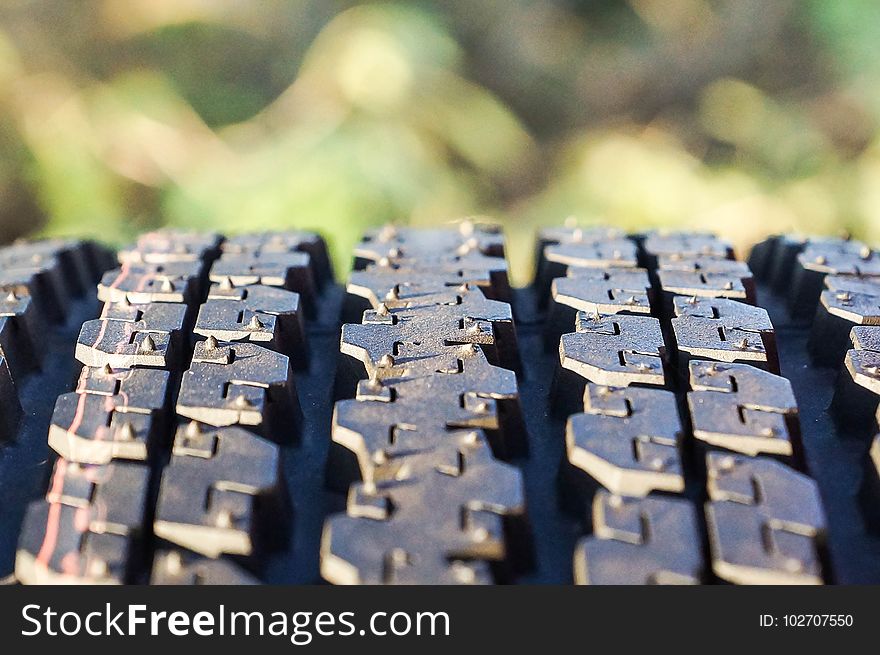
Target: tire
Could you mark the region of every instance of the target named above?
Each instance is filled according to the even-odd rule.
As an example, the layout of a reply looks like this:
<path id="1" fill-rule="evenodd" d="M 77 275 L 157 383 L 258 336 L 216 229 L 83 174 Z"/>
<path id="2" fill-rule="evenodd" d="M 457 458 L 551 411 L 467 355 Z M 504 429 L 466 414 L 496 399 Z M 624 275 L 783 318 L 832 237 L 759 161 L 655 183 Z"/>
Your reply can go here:
<path id="1" fill-rule="evenodd" d="M 0 249 L 0 289 L 7 298 L 0 316 L 0 493 L 0 580 L 12 574 L 21 584 L 255 584 L 259 583 L 422 584 L 562 583 L 593 584 L 807 584 L 880 582 L 880 372 L 880 264 L 877 253 L 853 241 L 773 237 L 755 246 L 747 263 L 736 261 L 731 245 L 711 234 L 667 231 L 627 235 L 613 228 L 559 227 L 538 234 L 536 280 L 528 289 L 510 288 L 503 236 L 495 226 L 465 222 L 437 229 L 386 227 L 368 233 L 354 253 L 355 268 L 344 288 L 335 284 L 324 240 L 305 231 L 235 236 L 173 232 L 148 233 L 114 258 L 97 244 L 63 241 L 19 243 Z"/>

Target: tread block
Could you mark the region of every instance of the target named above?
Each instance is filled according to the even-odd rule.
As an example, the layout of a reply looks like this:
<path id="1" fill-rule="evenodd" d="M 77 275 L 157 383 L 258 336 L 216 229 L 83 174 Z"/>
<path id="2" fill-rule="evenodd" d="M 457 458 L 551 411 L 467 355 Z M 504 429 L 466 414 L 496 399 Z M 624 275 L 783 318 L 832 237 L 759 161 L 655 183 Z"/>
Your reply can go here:
<path id="1" fill-rule="evenodd" d="M 236 287 L 228 279 L 211 285 L 206 302 L 201 306 L 193 333 L 206 337 L 213 336 L 219 341 L 253 341 L 286 354 L 300 367 L 305 365 L 307 348 L 304 319 L 298 293 L 283 289 L 261 285 Z"/>
<path id="2" fill-rule="evenodd" d="M 552 269 L 564 275 L 568 270 L 585 268 L 590 269 L 636 268 L 638 264 L 637 258 L 638 250 L 637 245 L 627 237 L 600 241 L 567 241 L 545 246 L 543 254 L 543 258 Z"/>
<path id="3" fill-rule="evenodd" d="M 678 254 L 659 256 L 657 272 L 661 288 L 668 295 L 688 295 L 713 298 L 730 298 L 751 304 L 757 304 L 757 292 L 753 274 L 746 263 L 730 259 L 717 259 L 710 257 L 690 257 Z"/>
<path id="4" fill-rule="evenodd" d="M 836 420 L 843 425 L 855 430 L 865 437 L 873 434 L 877 427 L 876 414 L 880 405 L 880 351 L 860 349 L 851 349 L 845 354 L 844 365 L 839 372 L 832 403 L 832 407 Z"/>
<path id="5" fill-rule="evenodd" d="M 495 258 L 504 258 L 504 237 L 497 226 L 465 220 L 458 223 L 455 227 L 430 229 L 402 227 L 390 225 L 366 232 L 361 242 L 355 249 L 355 270 L 364 269 L 369 262 L 376 263 L 382 260 L 396 261 L 403 260 L 426 262 L 440 257 L 476 253 Z"/>
<path id="6" fill-rule="evenodd" d="M 116 369 L 143 367 L 179 369 L 182 355 L 182 333 L 188 309 L 186 305 L 178 303 L 154 303 L 139 305 L 123 302 L 106 304 L 101 318 L 84 322 L 78 336 L 75 353 L 76 359 L 88 367 L 110 367 Z"/>
<path id="7" fill-rule="evenodd" d="M 281 442 L 289 442 L 295 432 L 292 428 L 300 413 L 292 372 L 287 356 L 248 342 L 220 343 L 213 336 L 196 343 L 191 365 L 183 374 L 176 410 L 178 415 L 218 427 L 237 425 L 248 426 L 268 438 Z"/>
<path id="8" fill-rule="evenodd" d="M 516 468 L 493 459 L 490 449 L 478 431 L 455 435 L 430 450 L 411 454 L 393 454 L 390 458 L 404 460 L 396 467 L 397 475 L 372 483 L 359 483 L 352 486 L 348 498 L 346 513 L 331 516 L 325 524 L 321 547 L 321 571 L 324 578 L 335 584 L 484 584 L 494 581 L 498 565 L 510 560 L 514 548 L 504 534 L 511 531 L 509 524 L 524 520 L 525 506 L 522 476 Z"/>
<path id="9" fill-rule="evenodd" d="M 268 232 L 243 234 L 229 237 L 222 244 L 222 252 L 241 255 L 248 254 L 283 254 L 297 252 L 303 252 L 309 255 L 309 260 L 316 283 L 320 286 L 331 280 L 333 276 L 331 264 L 325 241 L 316 233 L 304 231 L 286 231 L 282 232 Z"/>
<path id="10" fill-rule="evenodd" d="M 539 290 L 538 305 L 543 308 L 546 304 L 551 281 L 558 277 L 596 269 L 632 268 L 637 266 L 637 249 L 621 229 L 606 227 L 579 227 L 574 220 L 562 227 L 546 227 L 539 232 L 536 255 L 537 272 L 534 285 Z M 601 266 L 602 262 L 607 262 L 608 266 Z"/>
<path id="11" fill-rule="evenodd" d="M 706 459 L 708 475 L 707 486 L 709 498 L 706 508 L 713 571 L 721 579 L 738 584 L 823 584 L 823 569 L 821 559 L 826 527 L 825 517 L 816 482 L 779 462 L 765 458 L 751 458 L 711 452 Z"/>
<path id="12" fill-rule="evenodd" d="M 308 253 L 299 251 L 289 252 L 256 251 L 243 253 L 225 252 L 212 265 L 209 275 L 210 281 L 214 283 L 223 283 L 227 281 L 236 286 L 262 285 L 290 290 L 298 293 L 306 305 L 313 306 L 317 291 L 311 261 Z"/>
<path id="13" fill-rule="evenodd" d="M 193 421 L 178 428 L 173 444 L 171 460 L 162 473 L 153 529 L 156 536 L 212 559 L 224 554 L 251 556 L 270 543 L 286 536 L 287 513 L 285 506 L 286 493 L 281 472 L 281 455 L 277 445 L 239 427 L 214 428 Z"/>
<path id="14" fill-rule="evenodd" d="M 48 433 L 49 446 L 67 461 L 83 464 L 107 464 L 115 460 L 146 461 L 162 445 L 157 443 L 164 431 L 165 415 L 168 408 L 169 375 L 167 371 L 151 369 L 126 369 L 114 371 L 108 367 L 100 368 L 83 367 L 75 392 L 63 394 L 57 398 Z"/>
<path id="15" fill-rule="evenodd" d="M 10 293 L 19 296 L 31 295 L 40 315 L 50 323 L 62 323 L 67 315 L 71 300 L 69 292 L 65 285 L 65 278 L 57 261 L 53 258 L 30 266 L 18 268 L 0 268 L 0 294 L 7 297 Z"/>
<path id="16" fill-rule="evenodd" d="M 857 326 L 852 329 L 849 336 L 854 349 L 859 350 L 875 352 L 880 352 L 880 325 L 873 326 Z"/>
<path id="17" fill-rule="evenodd" d="M 609 316 L 593 316 L 579 311 L 576 320 L 576 332 L 562 335 L 559 348 L 561 367 L 574 373 L 588 381 L 607 386 L 622 387 L 636 384 L 665 386 L 664 362 L 666 358 L 666 349 L 659 320 L 652 317 L 619 315 Z"/>
<path id="18" fill-rule="evenodd" d="M 541 228 L 538 233 L 538 250 L 543 251 L 544 247 L 551 244 L 564 243 L 596 243 L 616 239 L 627 238 L 626 232 L 618 228 L 602 225 L 578 225 L 577 221 L 569 219 L 563 226 L 551 226 Z"/>
<path id="19" fill-rule="evenodd" d="M 732 259 L 689 255 L 681 253 L 657 255 L 657 269 L 661 271 L 675 271 L 693 273 L 724 274 L 741 279 L 746 286 L 754 277 L 749 265 L 744 262 Z"/>
<path id="20" fill-rule="evenodd" d="M 156 302 L 141 304 L 134 304 L 124 300 L 119 302 L 108 302 L 103 305 L 100 316 L 101 319 L 123 321 L 133 323 L 142 323 L 142 328 L 171 333 L 176 336 L 182 331 L 189 306 L 182 303 Z"/>
<path id="21" fill-rule="evenodd" d="M 727 298 L 751 304 L 756 304 L 754 287 L 744 282 L 742 277 L 737 273 L 672 270 L 659 270 L 657 273 L 661 290 L 667 298 L 681 295 L 702 298 Z"/>
<path id="22" fill-rule="evenodd" d="M 356 270 L 351 273 L 346 288 L 345 320 L 355 322 L 360 320 L 363 311 L 370 308 L 377 309 L 381 303 L 390 308 L 421 306 L 451 301 L 458 293 L 467 291 L 469 287 L 478 287 L 488 299 L 509 301 L 511 296 L 507 265 L 504 259 L 486 256 L 479 253 L 471 253 L 464 256 L 450 255 L 425 262 L 391 263 L 382 261 L 368 266 L 365 270 Z"/>
<path id="23" fill-rule="evenodd" d="M 206 262 L 218 256 L 221 237 L 217 234 L 164 228 L 164 230 L 142 233 L 131 247 L 120 250 L 117 256 L 120 264 L 169 264 L 177 262 Z"/>
<path id="24" fill-rule="evenodd" d="M 59 277 L 58 288 L 64 288 L 71 296 L 79 296 L 87 292 L 94 285 L 103 269 L 107 267 L 108 253 L 101 247 L 91 242 L 62 239 L 49 239 L 27 242 L 19 242 L 0 248 L 0 269 L 31 269 L 54 271 L 51 275 Z"/>
<path id="25" fill-rule="evenodd" d="M 166 410 L 168 403 L 170 373 L 164 370 L 152 369 L 123 369 L 115 370 L 106 366 L 101 368 L 83 367 L 77 380 L 74 391 L 78 394 L 91 394 L 103 396 L 116 402 L 119 396 L 118 406 L 121 411 L 148 413 Z"/>
<path id="26" fill-rule="evenodd" d="M 106 303 L 121 303 L 128 302 L 134 304 L 161 303 L 176 303 L 193 304 L 200 295 L 201 280 L 203 265 L 202 261 L 172 261 L 164 263 L 125 263 L 119 268 L 105 273 L 98 285 L 98 299 Z"/>
<path id="27" fill-rule="evenodd" d="M 673 393 L 658 389 L 636 388 L 612 388 L 588 383 L 584 398 L 584 412 L 570 416 L 566 426 L 566 446 L 568 462 L 614 494 L 642 498 L 653 491 L 676 493 L 684 492 L 685 482 L 679 448 L 684 436 Z"/>
<path id="28" fill-rule="evenodd" d="M 488 433 L 496 451 L 504 455 L 523 450 L 524 437 L 516 378 L 512 371 L 489 365 L 480 349 L 462 348 L 460 354 L 453 360 L 433 358 L 427 369 L 430 375 L 403 373 L 400 377 L 379 377 L 363 381 L 358 386 L 356 398 L 337 402 L 334 412 L 332 434 L 334 443 L 350 452 L 356 460 L 359 478 L 348 478 L 341 482 L 348 484 L 358 479 L 374 481 L 384 462 L 398 453 L 416 452 L 453 437 L 460 430 L 481 430 Z"/>
<path id="29" fill-rule="evenodd" d="M 841 276 L 827 276 L 825 280 L 826 289 L 822 291 L 813 322 L 808 347 L 814 362 L 821 365 L 838 367 L 843 360 L 848 348 L 851 329 L 856 326 L 869 325 L 880 325 L 880 276 L 874 282 L 858 280 Z"/>
<path id="30" fill-rule="evenodd" d="M 107 365 L 118 369 L 145 366 L 164 368 L 178 368 L 185 344 L 183 334 L 189 309 L 184 303 L 160 302 L 137 304 L 125 300 L 118 302 L 108 302 L 104 304 L 99 318 L 84 322 L 77 341 L 76 358 L 87 366 L 102 367 Z M 151 340 L 143 343 L 149 334 Z"/>
<path id="31" fill-rule="evenodd" d="M 750 258 L 749 265 L 759 279 L 768 283 L 777 294 L 784 295 L 788 294 L 797 263 L 797 258 L 808 246 L 813 245 L 822 248 L 827 246 L 838 247 L 846 240 L 835 237 L 808 237 L 796 234 L 783 234 L 768 237 L 765 241 L 755 245 L 751 251 L 758 254 Z M 751 266 L 754 260 L 757 266 Z"/>
<path id="32" fill-rule="evenodd" d="M 764 309 L 722 298 L 702 298 L 693 296 L 674 298 L 675 317 L 670 322 L 680 365 L 684 368 L 694 359 L 712 360 L 731 363 L 744 362 L 779 374 L 779 367 L 775 331 L 768 314 Z"/>
<path id="33" fill-rule="evenodd" d="M 45 348 L 46 325 L 35 304 L 29 294 L 19 295 L 11 291 L 0 298 L 0 353 L 7 362 L 14 379 L 18 379 L 39 368 Z"/>
<path id="34" fill-rule="evenodd" d="M 880 293 L 880 278 L 874 277 L 863 277 L 847 275 L 826 275 L 824 279 L 824 288 L 831 291 L 848 291 L 853 294 L 862 294 L 872 296 Z"/>
<path id="35" fill-rule="evenodd" d="M 579 540 L 574 555 L 574 576 L 576 584 L 584 585 L 699 584 L 703 577 L 704 563 L 700 545 L 700 536 L 696 513 L 690 502 L 667 497 L 627 498 L 601 491 L 593 501 L 593 535 Z"/>
<path id="36" fill-rule="evenodd" d="M 712 233 L 696 231 L 673 231 L 657 230 L 646 233 L 642 246 L 644 251 L 655 257 L 679 257 L 683 259 L 734 259 L 733 249 L 730 243 L 720 239 Z"/>
<path id="37" fill-rule="evenodd" d="M 554 279 L 551 288 L 551 297 L 556 304 L 563 305 L 581 311 L 608 315 L 620 313 L 651 314 L 650 295 L 651 284 L 645 269 L 570 269 L 568 276 Z"/>
<path id="38" fill-rule="evenodd" d="M 792 457 L 798 449 L 800 436 L 797 404 L 790 382 L 785 378 L 745 364 L 723 364 L 696 361 L 690 363 L 690 389 L 687 398 L 694 438 L 708 445 L 751 456 L 766 454 Z"/>
<path id="39" fill-rule="evenodd" d="M 155 555 L 150 581 L 150 585 L 231 585 L 240 586 L 261 584 L 251 574 L 227 559 L 213 559 L 178 550 L 164 550 Z"/>
<path id="40" fill-rule="evenodd" d="M 278 349 L 277 338 L 278 327 L 275 315 L 256 312 L 243 303 L 235 303 L 222 300 L 204 302 L 199 309 L 199 313 L 194 331 L 202 336 L 213 336 L 220 341 L 248 341 L 274 350 Z"/>
<path id="41" fill-rule="evenodd" d="M 862 278 L 873 278 L 880 277 L 880 255 L 861 242 L 838 239 L 810 241 L 796 257 L 788 294 L 790 315 L 795 319 L 812 319 L 824 285 L 825 278 L 829 275 Z"/>
<path id="42" fill-rule="evenodd" d="M 517 368 L 518 356 L 511 307 L 506 303 L 486 299 L 478 289 L 456 295 L 456 302 L 413 308 L 389 308 L 381 303 L 378 309 L 365 311 L 361 324 L 345 324 L 342 329 L 341 352 L 362 363 L 367 376 L 374 376 L 380 360 L 389 357 L 396 361 L 406 361 L 408 357 L 419 358 L 447 353 L 454 354 L 459 346 L 469 344 L 479 345 L 491 362 L 510 368 Z"/>
<path id="43" fill-rule="evenodd" d="M 576 277 L 592 270 L 634 270 L 638 268 L 638 245 L 624 236 L 613 236 L 603 240 L 592 240 L 589 234 L 581 234 L 582 241 L 577 240 L 578 234 L 576 229 L 568 239 L 558 242 L 547 242 L 538 253 L 538 269 L 535 285 L 538 291 L 540 308 L 546 306 L 553 279 L 568 276 Z"/>
<path id="44" fill-rule="evenodd" d="M 577 311 L 583 311 L 589 314 L 611 315 L 616 314 L 651 315 L 653 294 L 647 271 L 639 268 L 627 269 L 602 269 L 570 268 L 566 277 L 553 278 L 550 288 L 549 312 L 546 324 L 545 341 L 548 349 L 555 349 L 562 334 L 570 331 L 575 321 Z"/>
<path id="45" fill-rule="evenodd" d="M 149 469 L 140 465 L 115 463 L 105 466 L 85 466 L 60 459 L 56 462 L 46 498 L 29 504 L 21 532 L 15 567 L 16 578 L 24 584 L 122 584 L 130 580 L 140 564 L 142 532 L 141 528 L 147 508 Z"/>

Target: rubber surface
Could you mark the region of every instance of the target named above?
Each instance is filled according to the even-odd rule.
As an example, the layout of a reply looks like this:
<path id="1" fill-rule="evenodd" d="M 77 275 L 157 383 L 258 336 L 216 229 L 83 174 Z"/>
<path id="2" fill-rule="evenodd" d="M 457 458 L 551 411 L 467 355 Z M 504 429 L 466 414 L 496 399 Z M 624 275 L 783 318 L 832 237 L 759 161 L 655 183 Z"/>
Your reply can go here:
<path id="1" fill-rule="evenodd" d="M 368 371 L 352 376 L 352 362 L 340 355 L 340 315 L 352 320 L 367 306 L 377 306 L 364 295 L 350 295 L 327 279 L 328 268 L 323 252 L 313 239 L 296 252 L 306 254 L 303 265 L 286 268 L 288 274 L 276 279 L 269 275 L 270 266 L 235 281 L 234 288 L 261 282 L 275 288 L 296 289 L 303 301 L 294 313 L 303 320 L 303 334 L 283 346 L 293 368 L 288 387 L 295 390 L 295 414 L 277 419 L 264 413 L 243 427 L 256 439 L 269 445 L 250 479 L 262 504 L 244 541 L 229 539 L 221 549 L 203 544 L 219 544 L 217 535 L 197 537 L 193 543 L 175 533 L 176 518 L 165 522 L 166 537 L 154 537 L 153 516 L 174 433 L 185 429 L 195 417 L 212 433 L 233 429 L 211 424 L 228 422 L 214 417 L 217 411 L 192 411 L 176 402 L 176 390 L 169 398 L 168 408 L 176 408 L 177 418 L 164 429 L 163 453 L 153 461 L 141 541 L 145 549 L 119 581 L 167 583 L 316 583 L 324 581 L 347 582 L 465 582 L 571 583 L 578 576 L 577 543 L 593 531 L 589 508 L 601 486 L 594 481 L 572 486 L 566 474 L 566 423 L 569 415 L 579 411 L 569 398 L 561 405 L 559 356 L 552 343 L 571 330 L 564 327 L 574 312 L 560 313 L 548 297 L 551 280 L 575 266 L 584 253 L 560 247 L 554 261 L 540 267 L 535 287 L 512 290 L 498 284 L 498 256 L 503 253 L 499 241 L 491 237 L 460 267 L 480 294 L 512 302 L 516 341 L 495 330 L 498 350 L 487 349 L 494 364 L 517 369 L 518 406 L 525 421 L 525 431 L 514 428 L 508 439 L 512 448 L 504 450 L 495 438 L 490 439 L 494 457 L 512 476 L 505 484 L 493 473 L 482 475 L 482 493 L 502 485 L 523 485 L 527 522 L 504 535 L 505 550 L 469 551 L 449 560 L 457 579 L 444 578 L 446 569 L 414 567 L 411 557 L 402 569 L 383 553 L 365 558 L 363 576 L 341 580 L 321 556 L 327 522 L 346 513 L 346 489 L 357 476 L 352 476 L 351 463 L 331 452 L 333 403 L 351 397 L 357 377 L 369 377 Z M 776 239 L 757 248 L 751 262 L 757 278 L 753 287 L 744 286 L 736 302 L 755 300 L 770 313 L 781 374 L 791 381 L 799 412 L 801 450 L 770 458 L 793 470 L 801 469 L 817 481 L 827 525 L 827 549 L 820 547 L 821 580 L 838 583 L 880 583 L 880 540 L 875 509 L 880 501 L 872 476 L 877 474 L 868 453 L 877 427 L 868 421 L 853 425 L 841 419 L 841 412 L 828 410 L 836 393 L 838 405 L 859 396 L 846 387 L 838 357 L 823 357 L 822 338 L 828 328 L 838 336 L 842 328 L 821 318 L 820 294 L 829 283 L 820 277 L 819 284 L 797 268 L 797 251 L 792 258 Z M 13 440 L 0 447 L 0 492 L 5 501 L 0 508 L 0 579 L 12 574 L 27 501 L 39 502 L 49 483 L 53 456 L 47 446 L 47 435 L 56 395 L 73 390 L 82 364 L 73 357 L 80 325 L 99 316 L 100 304 L 85 295 L 69 298 L 62 323 L 42 306 L 49 325 L 43 368 L 15 376 L 16 395 L 24 411 Z M 669 357 L 663 368 L 674 381 L 659 386 L 676 397 L 682 421 L 685 498 L 695 517 L 698 562 L 667 562 L 663 565 L 695 567 L 695 582 L 725 582 L 725 568 L 713 569 L 701 508 L 705 495 L 700 469 L 705 453 L 695 450 L 685 398 L 680 358 Z M 694 282 L 680 271 L 665 278 L 652 274 L 646 292 L 656 296 L 650 308 L 660 322 L 667 349 L 674 350 L 675 341 L 684 343 L 682 333 L 673 333 L 673 297 Z M 159 301 L 187 301 L 191 308 L 181 336 L 183 352 L 180 366 L 169 366 L 175 386 L 192 350 L 191 331 L 208 289 L 202 284 L 202 293 Z M 401 253 L 378 249 L 374 238 L 355 254 L 359 267 L 351 278 L 362 286 L 364 269 L 408 256 L 407 247 L 396 244 Z M 848 272 L 834 259 L 837 268 L 822 273 L 829 278 L 842 277 L 872 286 L 871 267 Z M 632 251 L 636 263 L 653 270 L 663 258 L 638 241 Z M 658 516 L 658 506 L 668 510 L 673 492 L 660 490 L 647 495 L 662 502 L 656 506 L 640 505 L 647 516 Z M 619 258 L 619 248 L 612 247 L 617 236 L 606 234 L 599 256 L 605 265 Z M 430 492 L 417 509 L 417 520 L 429 521 L 438 514 Z M 589 582 L 628 582 L 605 566 Z M 459 247 L 458 236 L 448 245 L 435 232 L 424 240 L 432 248 Z M 276 443 L 282 478 L 276 478 L 267 465 Z M 214 283 L 242 274 L 240 270 L 218 269 Z M 871 262 L 860 249 L 835 247 L 832 253 L 852 251 L 864 262 Z M 249 252 L 259 240 L 240 240 L 239 254 Z M 425 271 L 413 266 L 412 281 L 425 283 Z M 663 574 L 651 582 L 682 582 L 688 580 Z M 562 231 L 544 237 L 542 247 L 552 246 Z M 388 576 L 387 569 L 410 571 L 409 577 Z M 789 293 L 776 293 L 787 288 L 778 278 L 793 280 Z M 190 481 L 184 491 L 194 494 L 200 486 Z M 357 529 L 344 543 L 361 542 Z M 773 354 L 761 368 L 774 371 Z M 210 409 L 210 402 L 200 400 L 192 407 Z M 111 267 L 105 255 L 98 258 L 102 269 Z M 88 575 L 77 575 L 72 581 L 95 581 Z M 375 516 L 357 519 L 356 525 L 376 520 Z M 217 478 L 207 478 L 205 484 L 216 489 Z M 485 557 L 492 563 L 487 569 L 477 565 Z M 212 275 L 209 258 L 202 275 Z M 818 321 L 806 307 L 819 308 Z M 277 253 L 260 261 L 272 265 Z M 701 353 L 693 361 L 714 359 Z M 302 270 L 327 283 L 314 282 Z M 743 272 L 731 267 L 735 280 Z M 631 389 L 652 387 L 638 382 Z M 389 343 L 413 340 L 413 335 Z M 260 366 L 260 376 L 272 367 Z M 206 332 L 196 338 L 204 345 Z M 252 444 L 241 453 L 254 453 Z M 262 320 L 258 331 L 269 329 Z M 797 242 L 801 252 L 808 244 Z M 726 258 L 728 253 L 708 253 Z M 771 274 L 774 266 L 783 273 Z"/>

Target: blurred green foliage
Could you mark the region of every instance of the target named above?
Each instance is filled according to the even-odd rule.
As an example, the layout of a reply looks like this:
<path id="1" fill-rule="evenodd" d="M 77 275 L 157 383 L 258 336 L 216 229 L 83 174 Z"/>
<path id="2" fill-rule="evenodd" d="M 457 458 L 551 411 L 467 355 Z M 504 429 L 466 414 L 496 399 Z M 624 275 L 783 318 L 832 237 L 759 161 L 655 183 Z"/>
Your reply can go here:
<path id="1" fill-rule="evenodd" d="M 880 5 L 872 0 L 631 0 L 620 2 L 497 0 L 364 4 L 341 1 L 126 0 L 56 1 L 6 0 L 0 8 L 0 233 L 4 241 L 29 233 L 85 235 L 120 244 L 141 230 L 164 224 L 228 231 L 292 227 L 318 229 L 329 238 L 341 271 L 362 229 L 389 220 L 422 224 L 482 213 L 507 223 L 517 283 L 526 282 L 534 229 L 572 216 L 636 229 L 646 226 L 697 226 L 716 229 L 743 247 L 772 231 L 847 233 L 880 242 Z"/>

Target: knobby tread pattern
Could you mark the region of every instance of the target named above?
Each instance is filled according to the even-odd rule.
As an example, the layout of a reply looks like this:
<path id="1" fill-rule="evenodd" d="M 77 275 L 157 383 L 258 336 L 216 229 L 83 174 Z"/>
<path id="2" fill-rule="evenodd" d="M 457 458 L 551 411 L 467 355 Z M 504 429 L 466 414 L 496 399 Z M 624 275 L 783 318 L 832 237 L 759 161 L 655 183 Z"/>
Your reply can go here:
<path id="1" fill-rule="evenodd" d="M 388 226 L 368 232 L 353 253 L 355 266 L 344 289 L 335 285 L 324 241 L 312 232 L 278 232 L 229 237 L 169 230 L 145 234 L 114 256 L 94 243 L 60 240 L 17 243 L 0 249 L 0 579 L 29 583 L 253 584 L 286 581 L 356 584 L 567 582 L 583 584 L 813 584 L 880 580 L 880 266 L 877 252 L 854 240 L 780 235 L 755 245 L 746 264 L 722 238 L 699 232 L 624 233 L 616 228 L 565 225 L 537 235 L 537 272 L 531 288 L 511 289 L 502 234 L 495 226 L 467 221 L 429 230 Z"/>
<path id="2" fill-rule="evenodd" d="M 219 235 L 169 231 L 142 235 L 135 245 L 118 253 L 120 267 L 103 275 L 96 293 L 104 305 L 98 318 L 83 322 L 74 353 L 83 366 L 73 391 L 59 395 L 49 425 L 48 444 L 57 454 L 45 496 L 29 505 L 22 526 L 15 563 L 16 578 L 23 583 L 69 583 L 254 584 L 267 552 L 287 544 L 290 505 L 283 480 L 279 444 L 295 441 L 300 412 L 290 363 L 306 364 L 302 304 L 313 303 L 319 287 L 331 274 L 323 242 L 315 235 L 303 233 L 260 234 L 223 240 Z"/>
<path id="3" fill-rule="evenodd" d="M 327 518 L 321 544 L 321 572 L 324 579 L 335 584 L 488 583 L 509 580 L 530 565 L 531 551 L 521 471 L 499 459 L 521 451 L 526 442 L 514 369 L 519 365 L 511 307 L 499 299 L 510 299 L 501 234 L 490 227 L 463 221 L 457 228 L 423 231 L 389 227 L 367 235 L 356 251 L 356 269 L 348 286 L 347 312 L 368 303 L 359 323 L 342 327 L 335 410 L 328 476 L 332 485 L 348 490 L 345 512 Z"/>
<path id="4" fill-rule="evenodd" d="M 573 565 L 575 582 L 582 584 L 691 584 L 715 581 L 734 583 L 820 583 L 832 576 L 824 561 L 826 520 L 816 484 L 805 474 L 799 434 L 797 405 L 789 382 L 780 376 L 774 329 L 767 312 L 756 306 L 756 286 L 749 266 L 733 260 L 733 248 L 710 234 L 673 232 L 640 234 L 615 262 L 589 260 L 597 239 L 605 239 L 608 231 L 569 228 L 543 235 L 542 271 L 562 247 L 573 256 L 550 286 L 550 303 L 576 309 L 575 332 L 562 335 L 556 390 L 565 412 L 582 397 L 583 412 L 569 417 L 566 429 L 567 458 L 563 468 L 564 501 L 576 512 L 584 513 L 587 535 L 576 546 Z M 639 282 L 618 288 L 618 265 Z M 581 268 L 591 269 L 588 275 L 607 284 L 580 285 Z M 552 310 L 548 333 L 556 334 L 560 310 Z M 592 269 L 605 266 L 599 277 Z"/>
<path id="5" fill-rule="evenodd" d="M 869 530 L 880 533 L 880 401 L 880 253 L 863 243 L 848 239 L 816 239 L 776 236 L 770 238 L 755 248 L 750 260 L 762 271 L 762 279 L 778 289 L 786 288 L 784 281 L 790 279 L 793 283 L 788 287 L 787 304 L 790 320 L 809 331 L 808 352 L 814 366 L 838 371 L 829 410 L 838 432 L 864 446 L 861 498 L 863 516 Z"/>
<path id="6" fill-rule="evenodd" d="M 62 239 L 51 239 L 42 241 L 18 242 L 0 249 L 0 392 L 0 492 L 3 498 L 0 513 L 0 578 L 10 575 L 13 569 L 17 530 L 27 497 L 34 484 L 39 484 L 40 461 L 44 459 L 43 449 L 33 449 L 19 438 L 20 434 L 36 428 L 44 431 L 51 409 L 50 400 L 68 383 L 63 377 L 69 369 L 68 350 L 75 335 L 74 327 L 94 310 L 87 295 L 104 271 L 112 265 L 112 254 L 95 243 Z"/>

